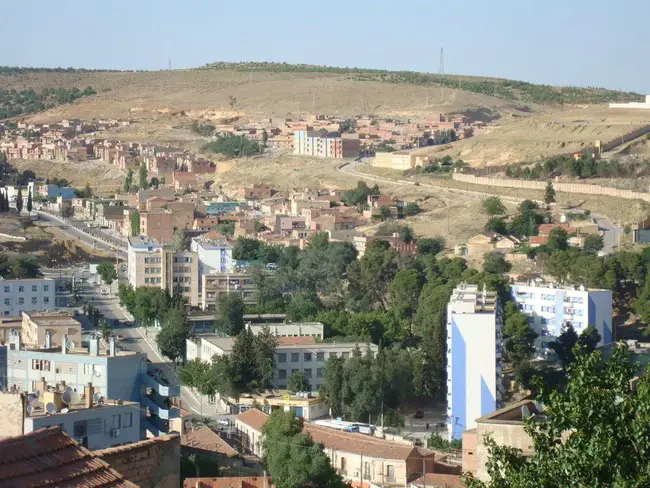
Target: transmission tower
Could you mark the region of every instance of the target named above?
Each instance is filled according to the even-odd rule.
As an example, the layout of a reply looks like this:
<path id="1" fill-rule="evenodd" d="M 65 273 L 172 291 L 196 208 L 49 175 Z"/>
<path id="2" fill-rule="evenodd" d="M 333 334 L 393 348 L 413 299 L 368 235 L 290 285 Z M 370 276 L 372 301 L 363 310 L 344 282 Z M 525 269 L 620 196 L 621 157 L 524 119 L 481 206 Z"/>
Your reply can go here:
<path id="1" fill-rule="evenodd" d="M 439 76 L 440 75 L 444 75 L 445 74 L 444 67 L 444 47 L 441 47 L 440 50 Z M 441 84 L 441 99 L 444 99 L 444 85 L 441 78 L 440 80 Z"/>

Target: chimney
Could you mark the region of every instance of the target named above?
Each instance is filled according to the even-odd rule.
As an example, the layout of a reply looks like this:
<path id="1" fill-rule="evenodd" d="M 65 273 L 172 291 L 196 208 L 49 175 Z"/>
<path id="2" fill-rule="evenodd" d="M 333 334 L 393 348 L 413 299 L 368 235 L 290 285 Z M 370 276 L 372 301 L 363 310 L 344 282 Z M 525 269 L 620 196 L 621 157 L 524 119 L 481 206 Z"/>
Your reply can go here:
<path id="1" fill-rule="evenodd" d="M 109 342 L 109 354 L 111 357 L 115 356 L 115 338 L 112 336 L 111 335 Z"/>
<path id="2" fill-rule="evenodd" d="M 67 340 L 67 336 L 65 333 L 62 338 L 61 350 L 62 354 L 66 354 L 67 352 L 66 348 Z"/>
<path id="3" fill-rule="evenodd" d="M 85 398 L 85 407 L 88 408 L 92 408 L 93 404 L 93 401 L 94 389 L 91 381 L 87 383 Z"/>
<path id="4" fill-rule="evenodd" d="M 50 349 L 52 346 L 52 338 L 50 330 L 46 330 L 45 337 L 45 347 L 46 349 Z"/>
<path id="5" fill-rule="evenodd" d="M 97 356 L 99 353 L 99 336 L 97 335 L 93 335 L 95 336 L 91 336 L 89 344 L 89 354 L 92 356 Z"/>

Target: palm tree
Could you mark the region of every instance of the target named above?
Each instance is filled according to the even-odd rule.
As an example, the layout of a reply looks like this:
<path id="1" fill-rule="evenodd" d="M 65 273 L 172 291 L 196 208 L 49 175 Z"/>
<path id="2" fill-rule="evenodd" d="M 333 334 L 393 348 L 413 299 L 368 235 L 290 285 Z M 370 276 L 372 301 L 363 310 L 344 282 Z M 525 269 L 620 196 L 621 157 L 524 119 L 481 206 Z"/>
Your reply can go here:
<path id="1" fill-rule="evenodd" d="M 107 321 L 105 320 L 101 320 L 96 328 L 101 337 L 105 342 L 109 341 L 113 331 L 112 328 L 111 324 Z"/>

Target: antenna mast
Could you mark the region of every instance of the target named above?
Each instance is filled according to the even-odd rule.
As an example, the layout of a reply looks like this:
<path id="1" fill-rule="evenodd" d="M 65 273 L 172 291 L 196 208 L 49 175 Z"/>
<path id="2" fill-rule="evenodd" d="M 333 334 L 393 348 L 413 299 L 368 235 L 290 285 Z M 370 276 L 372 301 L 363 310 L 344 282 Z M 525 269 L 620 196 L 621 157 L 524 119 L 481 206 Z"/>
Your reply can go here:
<path id="1" fill-rule="evenodd" d="M 168 63 L 168 69 L 171 70 L 172 70 L 172 67 L 171 58 L 169 58 Z"/>
<path id="2" fill-rule="evenodd" d="M 443 75 L 445 74 L 444 67 L 444 47 L 441 47 L 440 50 L 439 74 L 439 75 Z M 441 99 L 445 98 L 444 97 L 444 85 L 442 82 L 442 78 L 441 81 Z"/>

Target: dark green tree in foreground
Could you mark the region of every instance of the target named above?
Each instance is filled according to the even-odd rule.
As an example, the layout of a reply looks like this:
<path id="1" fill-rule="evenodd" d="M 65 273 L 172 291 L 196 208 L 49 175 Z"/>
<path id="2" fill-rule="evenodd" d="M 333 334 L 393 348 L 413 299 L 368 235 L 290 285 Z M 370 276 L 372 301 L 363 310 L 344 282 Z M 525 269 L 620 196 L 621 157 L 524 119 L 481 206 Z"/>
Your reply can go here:
<path id="1" fill-rule="evenodd" d="M 344 488 L 348 486 L 332 466 L 328 457 L 320 446 L 314 442 L 308 434 L 302 433 L 302 425 L 300 420 L 295 418 L 294 413 L 277 410 L 272 412 L 262 430 L 263 436 L 264 463 L 277 488 Z"/>
<path id="2" fill-rule="evenodd" d="M 545 187 L 544 201 L 547 205 L 556 201 L 556 195 L 555 190 L 552 183 L 549 181 L 547 184 L 546 189 Z"/>
<path id="3" fill-rule="evenodd" d="M 21 188 L 18 188 L 16 200 L 16 209 L 20 214 L 23 208 L 23 199 L 22 192 Z"/>
<path id="4" fill-rule="evenodd" d="M 97 271 L 100 276 L 105 283 L 110 286 L 117 278 L 117 273 L 114 265 L 110 262 L 104 261 L 97 266 Z"/>
<path id="5" fill-rule="evenodd" d="M 626 347 L 616 347 L 611 358 L 603 363 L 600 352 L 584 353 L 577 348 L 576 361 L 568 368 L 567 387 L 561 390 L 544 387 L 538 379 L 539 393 L 537 399 L 544 407 L 548 416 L 546 422 L 527 419 L 525 429 L 532 441 L 534 454 L 526 457 L 519 449 L 497 445 L 489 435 L 482 441 L 487 445 L 489 457 L 486 467 L 491 481 L 485 482 L 474 479 L 472 475 L 464 475 L 467 488 L 562 488 L 569 487 L 592 488 L 637 488 L 650 486 L 650 380 L 646 371 L 642 373 L 634 390 L 631 383 L 638 367 L 631 362 Z"/>
<path id="6" fill-rule="evenodd" d="M 28 190 L 28 194 L 26 208 L 29 213 L 31 213 L 33 208 L 32 196 L 32 192 Z"/>
<path id="7" fill-rule="evenodd" d="M 306 377 L 304 372 L 300 371 L 296 371 L 290 375 L 287 379 L 287 388 L 290 392 L 294 393 L 299 392 L 311 391 L 311 387 L 307 378 Z"/>
<path id="8" fill-rule="evenodd" d="M 239 294 L 233 293 L 227 295 L 218 297 L 217 302 L 217 311 L 215 317 L 215 327 L 217 331 L 232 336 L 238 335 L 244 329 L 244 321 L 243 319 L 245 308 L 243 300 Z"/>
<path id="9" fill-rule="evenodd" d="M 165 315 L 162 321 L 161 328 L 156 337 L 156 342 L 161 353 L 166 357 L 173 361 L 183 358 L 185 354 L 186 339 L 188 339 L 191 331 L 187 317 L 187 311 L 183 308 L 171 308 Z"/>
<path id="10" fill-rule="evenodd" d="M 505 206 L 499 197 L 495 196 L 491 196 L 484 199 L 482 203 L 483 212 L 491 216 L 498 215 L 502 215 L 506 214 L 507 210 Z"/>

